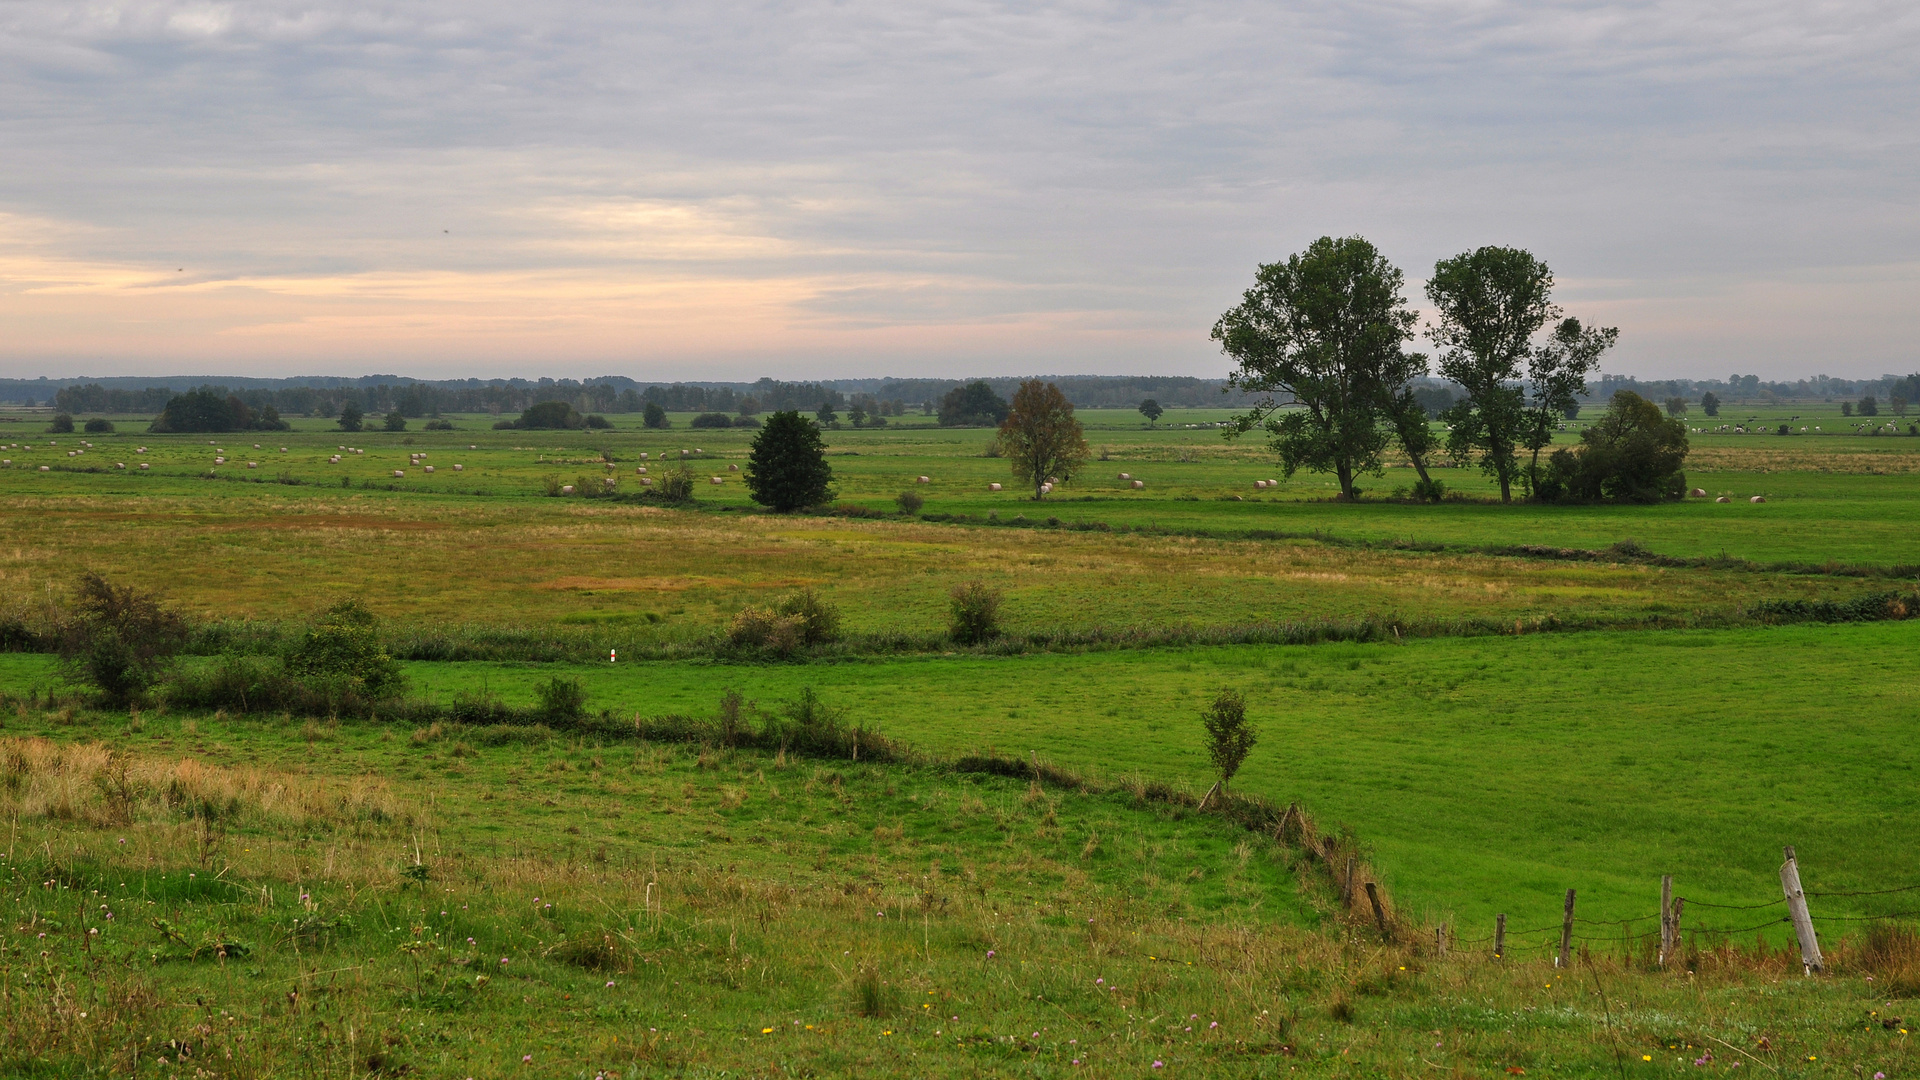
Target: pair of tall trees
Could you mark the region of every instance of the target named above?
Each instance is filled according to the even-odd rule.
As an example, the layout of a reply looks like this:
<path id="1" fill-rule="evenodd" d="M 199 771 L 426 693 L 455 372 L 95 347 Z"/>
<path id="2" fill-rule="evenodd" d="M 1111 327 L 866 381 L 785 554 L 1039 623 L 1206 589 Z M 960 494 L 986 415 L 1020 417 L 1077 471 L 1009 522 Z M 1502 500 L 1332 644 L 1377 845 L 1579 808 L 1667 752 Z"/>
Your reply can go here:
<path id="1" fill-rule="evenodd" d="M 1410 386 L 1430 368 L 1428 355 L 1402 349 L 1414 337 L 1419 319 L 1404 297 L 1404 275 L 1362 237 L 1321 238 L 1285 262 L 1261 266 L 1242 303 L 1220 317 L 1211 335 L 1238 364 L 1229 384 L 1262 395 L 1229 434 L 1265 428 L 1288 476 L 1301 468 L 1335 473 L 1344 499 L 1358 497 L 1357 477 L 1381 472 L 1384 450 L 1397 440 L 1419 473 L 1418 493 L 1436 498 L 1441 488 L 1427 475 L 1426 461 L 1440 444 Z M 1510 502 L 1516 481 L 1532 492 L 1539 484 L 1539 458 L 1603 354 L 1618 338 L 1618 329 L 1587 327 L 1551 303 L 1552 273 L 1545 264 L 1523 249 L 1486 247 L 1438 262 L 1425 290 L 1436 315 L 1426 334 L 1439 350 L 1438 373 L 1462 386 L 1467 395 L 1441 415 L 1449 427 L 1445 447 L 1456 460 L 1476 460 Z"/>

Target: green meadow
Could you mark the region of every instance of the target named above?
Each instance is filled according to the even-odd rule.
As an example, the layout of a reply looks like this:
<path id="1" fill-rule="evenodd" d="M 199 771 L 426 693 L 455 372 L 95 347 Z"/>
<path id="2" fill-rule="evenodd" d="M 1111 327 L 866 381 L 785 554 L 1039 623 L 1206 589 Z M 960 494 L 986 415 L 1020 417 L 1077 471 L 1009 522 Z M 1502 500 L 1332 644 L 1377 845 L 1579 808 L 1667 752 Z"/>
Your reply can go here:
<path id="1" fill-rule="evenodd" d="M 1436 469 L 1458 498 L 1423 506 L 1396 498 L 1413 470 L 1396 465 L 1348 504 L 1317 474 L 1283 478 L 1259 438 L 1221 439 L 1222 410 L 1082 413 L 1097 461 L 1044 502 L 1022 496 L 983 430 L 945 430 L 920 417 L 827 433 L 838 509 L 783 517 L 754 509 L 738 476 L 750 431 L 641 428 L 633 415 L 590 433 L 492 430 L 492 416 L 452 417 L 458 430 L 343 433 L 304 418 L 290 432 L 158 437 L 126 417 L 115 435 L 46 435 L 31 415 L 0 426 L 0 768 L 11 922 L 0 967 L 5 1075 L 278 1076 L 1167 1075 L 1659 1075 L 1742 1068 L 1794 1075 L 1911 1075 L 1906 1017 L 1920 1015 L 1915 721 L 1920 438 L 1811 403 L 1694 416 L 1688 481 L 1710 495 L 1659 506 L 1500 506 L 1475 470 Z M 199 628 L 179 670 L 201 680 L 275 663 L 323 607 L 351 595 L 373 612 L 408 681 L 405 697 L 370 709 L 197 708 L 159 694 L 131 709 L 101 709 L 49 653 L 82 571 L 153 592 Z M 838 609 L 841 638 L 783 655 L 728 644 L 731 619 L 803 588 Z M 748 730 L 773 732 L 806 695 L 894 750 L 859 761 L 725 735 L 729 691 Z M 1201 803 L 1215 779 L 1198 717 L 1222 688 L 1243 693 L 1260 738 L 1222 804 Z M 1779 900 L 1781 847 L 1795 846 L 1829 969 L 1806 978 Z M 947 639 L 948 590 L 971 580 L 1004 593 L 1004 637 L 976 647 Z M 1679 953 L 1662 970 L 1654 954 L 1660 878 L 1688 900 Z M 698 479 L 692 504 L 661 503 L 644 483 L 685 462 Z M 1553 966 L 1566 889 L 1578 894 L 1573 970 Z M 585 708 L 541 705 L 576 679 Z"/>

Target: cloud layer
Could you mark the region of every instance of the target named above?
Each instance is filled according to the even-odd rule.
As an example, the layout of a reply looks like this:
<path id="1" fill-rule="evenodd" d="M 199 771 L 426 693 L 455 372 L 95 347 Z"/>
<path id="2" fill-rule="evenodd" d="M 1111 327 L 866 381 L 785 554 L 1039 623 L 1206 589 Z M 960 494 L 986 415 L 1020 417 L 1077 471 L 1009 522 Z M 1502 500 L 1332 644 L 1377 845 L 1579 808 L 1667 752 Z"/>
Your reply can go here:
<path id="1" fill-rule="evenodd" d="M 626 373 L 641 377 L 1224 370 L 1205 334 L 1254 270 L 1326 233 L 1368 235 L 1418 281 L 1435 259 L 1487 242 L 1527 246 L 1556 267 L 1567 307 L 1624 328 L 1613 370 L 1655 374 L 1872 374 L 1915 366 L 1920 323 L 1920 15 L 1907 4 L 1294 3 L 743 3 L 71 4 L 24 0 L 0 8 L 0 366 L 8 374 L 179 370 Z"/>

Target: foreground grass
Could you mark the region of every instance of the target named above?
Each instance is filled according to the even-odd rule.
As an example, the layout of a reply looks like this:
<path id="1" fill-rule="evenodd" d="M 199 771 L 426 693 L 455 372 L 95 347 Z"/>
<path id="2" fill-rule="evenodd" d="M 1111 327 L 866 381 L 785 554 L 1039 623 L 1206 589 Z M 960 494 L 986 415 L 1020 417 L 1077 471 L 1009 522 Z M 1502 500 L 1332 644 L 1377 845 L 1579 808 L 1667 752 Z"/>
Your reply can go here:
<path id="1" fill-rule="evenodd" d="M 641 744 L 595 745 L 513 730 L 409 735 L 376 728 L 144 716 L 139 724 L 84 714 L 14 716 L 11 726 L 51 729 L 57 740 L 9 739 L 3 804 L 14 824 L 3 899 L 13 909 L 1 973 L 8 1075 L 389 1076 L 1051 1075 L 1500 1074 L 1651 1076 L 1741 1065 L 1793 1075 L 1903 1075 L 1914 1063 L 1903 1018 L 1920 986 L 1920 965 L 1904 946 L 1833 950 L 1836 975 L 1804 980 L 1779 953 L 1694 950 L 1682 972 L 1649 972 L 1642 958 L 1593 950 L 1565 973 L 1538 962 L 1392 946 L 1323 919 L 1329 900 L 1288 869 L 1298 854 L 1185 812 L 923 769 L 811 763 Z"/>

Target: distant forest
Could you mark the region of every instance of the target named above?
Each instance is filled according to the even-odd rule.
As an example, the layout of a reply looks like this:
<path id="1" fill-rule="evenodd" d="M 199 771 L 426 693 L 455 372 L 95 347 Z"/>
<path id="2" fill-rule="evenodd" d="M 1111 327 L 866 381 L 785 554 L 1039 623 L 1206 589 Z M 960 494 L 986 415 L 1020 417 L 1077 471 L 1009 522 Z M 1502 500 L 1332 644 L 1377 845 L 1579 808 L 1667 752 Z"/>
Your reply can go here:
<path id="1" fill-rule="evenodd" d="M 944 394 L 971 379 L 850 379 L 797 382 L 780 381 L 643 383 L 621 376 L 574 379 L 416 380 L 393 375 L 370 375 L 357 378 L 127 377 L 19 380 L 0 380 L 0 404 L 49 407 L 73 414 L 157 414 L 174 394 L 204 387 L 236 396 L 254 410 L 270 406 L 282 414 L 333 417 L 349 402 L 368 415 L 396 411 L 410 418 L 452 413 L 515 414 L 540 401 L 565 400 L 584 413 L 634 413 L 653 402 L 670 411 L 754 413 L 796 408 L 810 413 L 826 402 L 839 410 L 856 404 L 877 415 L 929 412 Z M 1656 402 L 1676 397 L 1695 400 L 1709 391 L 1728 404 L 1849 399 L 1863 395 L 1898 396 L 1897 390 L 1920 386 L 1920 376 L 1852 380 L 1819 376 L 1786 383 L 1735 374 L 1724 380 L 1647 380 L 1606 374 L 1590 385 L 1583 401 L 1606 402 L 1617 390 L 1630 390 Z M 1238 392 L 1224 393 L 1225 379 L 1137 376 L 1049 376 L 1078 408 L 1134 408 L 1149 397 L 1164 407 L 1244 407 L 1248 400 Z M 1420 397 L 1431 414 L 1451 402 L 1453 387 L 1442 380 L 1426 379 Z M 1011 397 L 1021 378 L 984 378 L 1001 398 Z"/>

